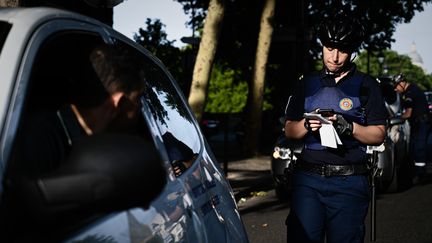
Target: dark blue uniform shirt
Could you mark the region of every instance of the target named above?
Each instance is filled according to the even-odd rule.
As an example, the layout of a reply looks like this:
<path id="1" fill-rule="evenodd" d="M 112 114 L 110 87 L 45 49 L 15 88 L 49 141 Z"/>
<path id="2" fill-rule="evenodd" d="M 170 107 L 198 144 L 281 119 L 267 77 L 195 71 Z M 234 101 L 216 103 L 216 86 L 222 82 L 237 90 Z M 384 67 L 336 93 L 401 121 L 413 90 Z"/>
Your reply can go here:
<path id="1" fill-rule="evenodd" d="M 349 73 L 336 83 L 333 77 L 326 74 L 324 70 L 310 74 L 301 80 L 296 91 L 289 101 L 286 112 L 286 120 L 299 121 L 303 119 L 303 114 L 311 111 L 304 109 L 310 104 L 305 104 L 306 97 L 311 97 L 310 93 L 318 92 L 322 87 L 333 87 L 345 94 L 349 94 L 350 98 L 356 98 L 361 101 L 361 105 L 364 115 L 362 119 L 363 125 L 385 125 L 388 115 L 379 85 L 373 78 L 357 70 L 354 64 Z M 365 163 L 367 158 L 365 146 L 357 142 L 357 146 L 348 146 L 345 144 L 352 144 L 349 140 L 353 138 L 341 138 L 344 145 L 340 146 L 336 149 L 331 148 L 317 149 L 311 149 L 306 146 L 303 150 L 300 159 L 313 163 L 342 164 L 354 164 Z M 356 86 L 360 87 L 353 92 L 352 86 Z M 330 107 L 314 107 L 324 109 Z M 352 121 L 359 123 L 359 121 L 353 119 Z M 312 86 L 309 82 L 315 82 Z M 333 104 L 337 106 L 341 104 Z M 316 137 L 318 133 L 314 133 Z"/>
<path id="2" fill-rule="evenodd" d="M 428 113 L 428 105 L 425 94 L 424 93 L 416 84 L 412 83 L 407 87 L 407 88 L 403 95 L 403 107 L 406 108 L 412 108 L 412 113 L 410 118 L 409 119 L 410 123 L 412 126 L 423 117 L 426 117 Z"/>

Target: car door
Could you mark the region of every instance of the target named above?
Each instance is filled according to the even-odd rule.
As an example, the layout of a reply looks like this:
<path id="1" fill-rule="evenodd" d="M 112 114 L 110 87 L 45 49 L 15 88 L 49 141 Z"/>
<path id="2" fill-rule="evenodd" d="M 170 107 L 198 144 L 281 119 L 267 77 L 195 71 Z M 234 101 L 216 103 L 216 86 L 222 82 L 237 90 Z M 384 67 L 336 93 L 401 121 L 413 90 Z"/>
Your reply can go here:
<path id="1" fill-rule="evenodd" d="M 243 242 L 247 241 L 245 233 L 230 187 L 215 160 L 211 158 L 204 145 L 203 137 L 193 116 L 185 100 L 171 75 L 160 62 L 134 43 L 130 43 L 120 35 L 110 30 L 106 30 L 112 41 L 118 45 L 128 45 L 142 56 L 141 64 L 145 77 L 147 86 L 142 97 L 142 114 L 154 137 L 154 141 L 166 163 L 169 174 L 169 179 L 166 191 L 150 206 L 157 212 L 161 212 L 165 217 L 171 231 L 170 238 L 163 240 L 170 242 L 173 238 L 175 242 Z M 158 200 L 167 200 L 163 202 Z"/>
<path id="2" fill-rule="evenodd" d="M 111 29 L 96 22 L 72 14 L 66 18 L 46 17 L 43 23 L 31 30 L 31 37 L 23 44 L 24 54 L 19 62 L 18 73 L 12 96 L 5 130 L 7 142 L 3 142 L 3 154 L 10 165 L 14 163 L 14 140 L 25 139 L 26 133 L 17 139 L 21 121 L 27 118 L 28 114 L 48 110 L 55 110 L 64 104 L 66 95 L 69 91 L 65 85 L 70 75 L 80 74 L 89 65 L 85 60 L 85 55 L 96 43 L 101 42 L 112 45 L 124 45 L 137 51 L 133 42 L 124 37 L 120 39 L 108 35 Z M 161 195 L 156 198 L 151 205 L 122 211 L 108 212 L 104 214 L 88 214 L 78 220 L 70 221 L 68 225 L 61 225 L 48 229 L 36 237 L 49 240 L 72 242 L 203 242 L 203 236 L 198 228 L 200 219 L 190 211 L 192 199 L 186 191 L 182 182 L 173 176 L 168 176 L 166 186 Z M 141 125 L 152 137 L 156 146 L 160 146 L 159 133 L 152 124 L 147 124 L 144 116 Z M 146 61 L 152 63 L 156 59 L 149 58 L 144 51 L 140 53 Z M 172 171 L 172 166 L 167 160 L 165 166 L 168 171 Z M 16 229 L 15 233 L 25 231 L 24 229 Z M 12 211 L 21 211 L 18 207 Z M 143 108 L 143 114 L 148 111 Z M 149 101 L 142 99 L 144 103 Z"/>
<path id="3" fill-rule="evenodd" d="M 147 81 L 151 87 L 144 95 L 146 106 L 150 112 L 145 112 L 148 123 L 153 125 L 159 132 L 159 136 L 162 143 L 161 149 L 166 153 L 166 157 L 172 167 L 171 171 L 176 181 L 183 185 L 191 201 L 186 207 L 186 212 L 194 216 L 196 228 L 187 231 L 199 230 L 206 242 L 246 242 L 247 238 L 229 185 L 215 160 L 204 143 L 203 137 L 195 119 L 173 79 L 167 71 L 159 62 L 146 62 Z"/>
<path id="4" fill-rule="evenodd" d="M 113 45 L 129 48 L 143 59 L 140 61 L 142 69 L 135 72 L 144 72 L 147 83 L 147 87 L 141 100 L 142 104 L 142 114 L 143 118 L 142 123 L 143 129 L 148 129 L 165 162 L 166 168 L 168 172 L 167 185 L 159 197 L 153 201 L 149 208 L 136 208 L 116 214 L 107 216 L 106 218 L 101 220 L 80 230 L 80 233 L 65 241 L 70 242 L 84 241 L 90 237 L 94 237 L 99 235 L 103 232 L 107 236 L 123 242 L 205 242 L 205 236 L 201 231 L 202 223 L 192 208 L 192 200 L 190 195 L 185 189 L 184 184 L 173 175 L 173 167 L 169 158 L 170 154 L 166 152 L 167 148 L 164 143 L 169 133 L 161 135 L 161 131 L 152 124 L 154 120 L 149 119 L 150 113 L 154 111 L 149 109 L 150 106 L 161 106 L 166 101 L 161 99 L 159 95 L 160 91 L 159 87 L 164 85 L 158 81 L 153 83 L 149 80 L 154 80 L 152 67 L 156 66 L 157 59 L 153 58 L 147 52 L 116 33 L 107 27 L 104 31 L 110 35 L 109 38 Z M 176 120 L 175 113 L 161 109 L 156 111 L 159 114 L 163 114 L 170 120 Z M 172 138 L 173 146 L 177 146 L 174 152 L 177 157 L 182 151 L 178 147 L 174 138 Z M 175 107 L 178 105 L 175 100 L 170 105 Z M 155 94 L 148 99 L 147 98 L 150 94 Z M 170 95 L 175 96 L 176 92 Z"/>

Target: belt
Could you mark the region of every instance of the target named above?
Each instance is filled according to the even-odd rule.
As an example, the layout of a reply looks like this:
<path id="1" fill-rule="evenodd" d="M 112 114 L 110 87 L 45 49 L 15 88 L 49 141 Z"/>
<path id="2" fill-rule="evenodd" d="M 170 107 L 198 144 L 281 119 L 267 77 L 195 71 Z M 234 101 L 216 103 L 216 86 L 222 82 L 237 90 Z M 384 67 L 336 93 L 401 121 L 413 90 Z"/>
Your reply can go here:
<path id="1" fill-rule="evenodd" d="M 303 161 L 298 161 L 295 166 L 295 168 L 304 171 L 316 173 L 322 176 L 328 177 L 335 176 L 343 176 L 356 175 L 365 174 L 369 172 L 369 167 L 365 164 L 357 164 L 343 165 L 323 164 L 311 163 Z"/>

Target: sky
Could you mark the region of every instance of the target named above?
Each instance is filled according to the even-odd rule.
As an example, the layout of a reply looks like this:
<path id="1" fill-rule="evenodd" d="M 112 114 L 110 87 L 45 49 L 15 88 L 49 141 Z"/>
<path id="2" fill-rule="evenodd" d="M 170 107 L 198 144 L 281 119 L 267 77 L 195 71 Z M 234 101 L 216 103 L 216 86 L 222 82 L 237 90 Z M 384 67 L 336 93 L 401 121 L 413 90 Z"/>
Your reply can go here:
<path id="1" fill-rule="evenodd" d="M 159 18 L 164 25 L 168 40 L 176 40 L 175 46 L 184 46 L 180 39 L 185 36 L 192 36 L 192 31 L 185 26 L 188 19 L 183 10 L 181 4 L 172 0 L 126 0 L 114 8 L 114 23 L 113 28 L 132 39 L 134 34 L 141 28 L 145 28 L 145 21 L 147 17 L 152 19 Z M 417 12 L 409 24 L 404 23 L 396 25 L 396 31 L 393 37 L 396 41 L 392 43 L 392 49 L 400 54 L 408 54 L 412 49 L 414 43 L 416 50 L 420 55 L 427 72 L 432 74 L 432 29 L 430 26 L 432 22 L 432 4 L 427 4 L 423 12 Z"/>
<path id="2" fill-rule="evenodd" d="M 181 4 L 172 0 L 126 0 L 114 8 L 114 21 L 113 28 L 132 39 L 134 34 L 138 32 L 139 28 L 145 28 L 145 22 L 147 18 L 158 19 L 165 25 L 165 31 L 167 34 L 167 39 L 171 41 L 176 40 L 174 45 L 179 47 L 185 45 L 180 39 L 185 36 L 192 36 L 192 31 L 185 26 L 189 18 L 184 12 Z"/>
<path id="3" fill-rule="evenodd" d="M 415 44 L 415 48 L 422 58 L 424 66 L 429 74 L 432 72 L 432 30 L 431 26 L 432 20 L 432 4 L 426 4 L 423 12 L 416 12 L 416 13 L 410 23 L 404 24 L 400 24 L 396 27 L 396 31 L 393 37 L 397 42 L 392 43 L 392 47 L 391 49 L 396 51 L 400 54 L 408 54 L 411 50 L 413 43 Z"/>

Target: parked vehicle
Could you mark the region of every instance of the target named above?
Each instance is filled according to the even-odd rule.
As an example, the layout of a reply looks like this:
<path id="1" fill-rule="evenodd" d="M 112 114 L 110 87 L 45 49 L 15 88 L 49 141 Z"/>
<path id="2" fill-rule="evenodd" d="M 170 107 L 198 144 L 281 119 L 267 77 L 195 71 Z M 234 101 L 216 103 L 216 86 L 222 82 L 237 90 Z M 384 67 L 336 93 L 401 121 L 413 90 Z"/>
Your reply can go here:
<path id="1" fill-rule="evenodd" d="M 249 242 L 230 186 L 207 144 L 195 119 L 176 82 L 160 61 L 139 45 L 110 27 L 88 17 L 65 11 L 48 8 L 2 8 L 0 12 L 0 145 L 0 242 Z M 93 68 L 88 60 L 89 51 L 99 43 L 125 48 L 140 57 L 141 70 L 133 70 L 144 74 L 147 87 L 141 98 L 139 129 L 149 135 L 137 141 L 125 135 L 90 136 L 78 147 L 79 155 L 72 153 L 67 163 L 48 175 L 40 175 L 35 178 L 28 178 L 21 175 L 15 167 L 19 141 L 26 141 L 28 135 L 22 132 L 22 123 L 32 114 L 55 110 L 64 105 L 69 94 L 81 95 L 85 90 L 71 90 L 67 84 L 72 79 L 86 74 L 85 70 Z M 17 201 L 13 204 L 7 203 L 12 195 Z"/>
<path id="2" fill-rule="evenodd" d="M 378 155 L 378 166 L 382 172 L 377 181 L 378 189 L 382 192 L 393 192 L 411 183 L 412 178 L 409 160 L 409 145 L 410 127 L 408 121 L 399 117 L 403 112 L 400 95 L 394 91 L 392 77 L 383 76 L 378 78 L 383 96 L 385 100 L 386 106 L 389 114 L 389 118 L 387 130 L 387 135 L 384 144 L 385 150 Z"/>
<path id="3" fill-rule="evenodd" d="M 275 193 L 279 200 L 283 201 L 289 198 L 292 187 L 291 180 L 291 174 L 298 155 L 301 151 L 303 146 L 302 142 L 297 140 L 290 140 L 285 137 L 283 125 L 284 123 L 284 118 L 279 118 L 281 135 L 277 138 L 273 148 L 273 152 L 271 156 L 271 171 L 274 183 L 275 183 Z"/>
<path id="4" fill-rule="evenodd" d="M 432 113 L 432 91 L 425 91 L 424 93 L 426 97 L 427 103 L 428 103 L 429 113 Z"/>
<path id="5" fill-rule="evenodd" d="M 294 165 L 297 160 L 297 155 L 301 150 L 302 146 L 301 142 L 291 141 L 286 138 L 284 134 L 281 134 L 277 140 L 274 146 L 273 152 L 271 156 L 271 169 L 272 175 L 275 185 L 275 192 L 278 199 L 282 201 L 288 199 L 292 188 L 291 179 L 291 175 Z"/>

